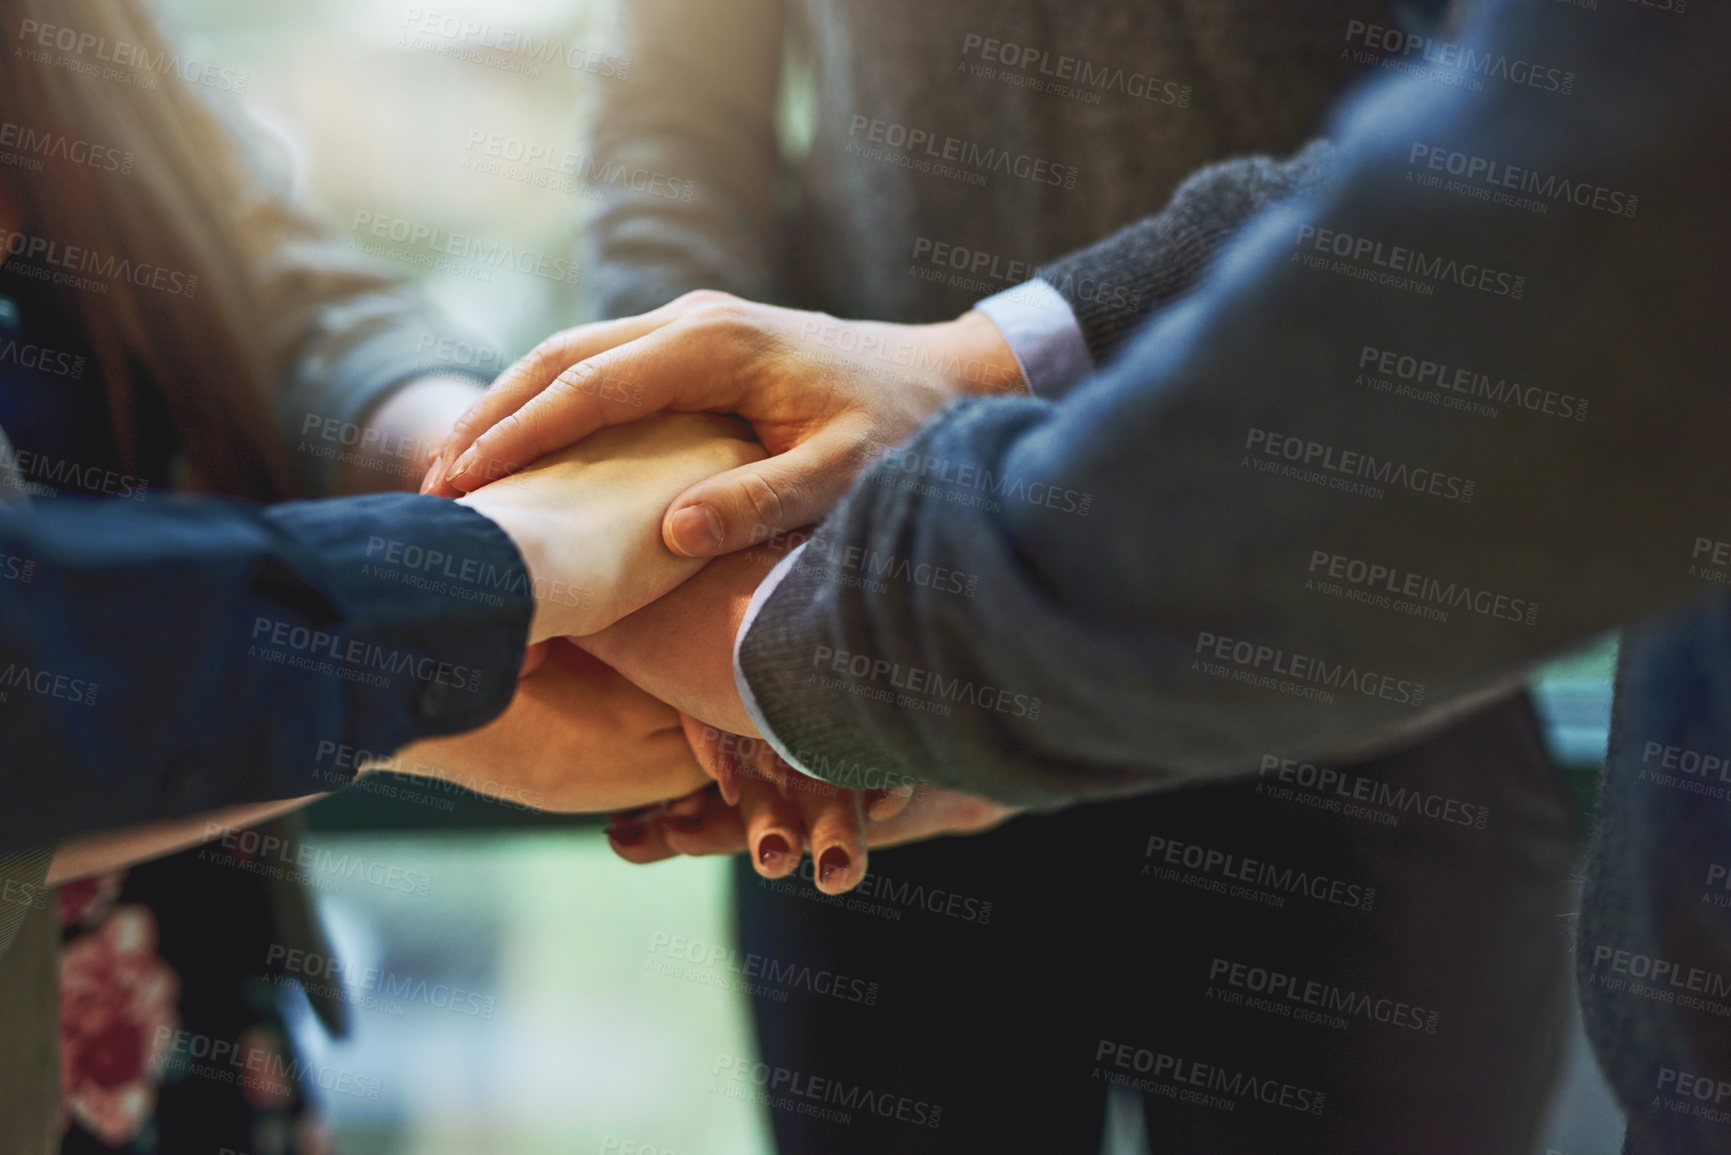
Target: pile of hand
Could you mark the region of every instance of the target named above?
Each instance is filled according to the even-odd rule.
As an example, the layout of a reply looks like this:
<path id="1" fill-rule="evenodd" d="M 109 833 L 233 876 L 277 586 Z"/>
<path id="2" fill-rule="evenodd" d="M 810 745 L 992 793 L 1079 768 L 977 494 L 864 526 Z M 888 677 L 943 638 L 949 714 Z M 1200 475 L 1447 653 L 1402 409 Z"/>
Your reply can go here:
<path id="1" fill-rule="evenodd" d="M 696 292 L 650 314 L 573 328 L 548 339 L 498 378 L 432 457 L 422 490 L 468 503 L 507 529 L 525 557 L 537 605 L 518 693 L 506 713 L 482 730 L 411 746 L 383 768 L 438 774 L 495 795 L 555 810 L 618 810 L 607 833 L 618 855 L 641 864 L 677 855 L 750 853 L 759 874 L 776 879 L 794 873 L 809 853 L 812 878 L 826 893 L 846 892 L 865 878 L 867 848 L 991 827 L 1013 813 L 1006 806 L 924 784 L 851 790 L 799 775 L 759 736 L 734 680 L 733 645 L 753 596 L 786 549 L 787 535 L 822 519 L 865 465 L 953 398 L 1021 389 L 1020 372 L 994 324 L 977 314 L 926 327 L 850 322 Z"/>

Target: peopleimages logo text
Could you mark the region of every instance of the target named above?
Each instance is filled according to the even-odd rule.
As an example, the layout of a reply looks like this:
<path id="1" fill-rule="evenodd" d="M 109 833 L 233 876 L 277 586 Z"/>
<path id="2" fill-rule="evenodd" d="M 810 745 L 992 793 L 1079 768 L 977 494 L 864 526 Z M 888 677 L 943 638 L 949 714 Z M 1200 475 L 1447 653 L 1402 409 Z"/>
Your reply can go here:
<path id="1" fill-rule="evenodd" d="M 1444 282 L 1496 296 L 1520 299 L 1524 292 L 1526 277 L 1473 262 L 1462 262 L 1450 257 L 1435 256 L 1404 246 L 1313 225 L 1301 225 L 1297 231 L 1294 245 L 1355 263 L 1366 262 L 1373 268 L 1411 277 L 1423 282 Z"/>
<path id="2" fill-rule="evenodd" d="M 1319 470 L 1459 502 L 1471 503 L 1476 489 L 1475 481 L 1423 467 L 1412 468 L 1403 463 L 1357 450 L 1344 449 L 1302 437 L 1251 427 L 1247 432 L 1244 450 L 1287 461 L 1307 469 Z"/>
<path id="3" fill-rule="evenodd" d="M 1200 631 L 1193 652 L 1201 658 L 1208 658 L 1249 671 L 1287 678 L 1314 686 L 1352 692 L 1404 705 L 1418 706 L 1423 703 L 1426 685 L 1371 671 L 1362 671 L 1344 663 L 1336 663 L 1273 646 Z"/>
<path id="4" fill-rule="evenodd" d="M 1367 912 L 1373 910 L 1377 892 L 1375 888 L 1210 847 L 1179 841 L 1156 834 L 1148 837 L 1144 856 L 1151 862 L 1262 888 L 1275 893 L 1308 897 L 1317 901 Z M 1145 865 L 1144 874 L 1154 873 Z"/>
<path id="5" fill-rule="evenodd" d="M 814 647 L 812 667 L 859 681 L 886 682 L 895 689 L 939 701 L 964 702 L 977 708 L 1018 717 L 1039 718 L 1043 703 L 1042 698 L 925 669 L 821 645 Z"/>
<path id="6" fill-rule="evenodd" d="M 1573 92 L 1576 74 L 1570 70 L 1413 33 L 1399 28 L 1353 19 L 1347 22 L 1345 41 L 1356 42 L 1392 61 L 1410 62 L 1413 57 L 1473 80 L 1495 79 L 1544 91 L 1567 95 Z"/>
<path id="7" fill-rule="evenodd" d="M 856 114 L 850 120 L 849 137 L 863 137 L 865 141 L 909 153 L 923 153 L 928 159 L 961 165 L 983 172 L 995 172 L 1070 189 L 1075 188 L 1079 175 L 1079 168 L 1026 154 L 1021 154 L 924 129 Z"/>
<path id="8" fill-rule="evenodd" d="M 1162 104 L 1187 107 L 1191 100 L 1191 87 L 1135 70 L 1099 64 L 1064 54 L 968 32 L 964 38 L 962 57 L 977 55 L 982 61 L 1087 88 L 1117 93 Z"/>
<path id="9" fill-rule="evenodd" d="M 479 669 L 450 663 L 407 651 L 389 649 L 373 643 L 266 617 L 255 617 L 251 635 L 256 644 L 280 647 L 285 651 L 333 663 L 335 671 L 358 671 L 385 674 L 405 673 L 421 681 L 474 692 L 480 688 L 481 673 Z"/>
<path id="10" fill-rule="evenodd" d="M 196 296 L 199 278 L 195 275 L 124 257 L 101 253 L 87 247 L 65 244 L 58 240 L 9 230 L 0 230 L 0 246 L 7 255 L 26 261 L 38 261 L 53 268 L 94 279 L 97 286 L 104 282 L 123 282 L 138 287 L 190 298 Z"/>
<path id="11" fill-rule="evenodd" d="M 75 28 L 26 19 L 19 22 L 18 40 L 32 42 L 41 50 L 50 49 L 119 69 L 130 70 L 153 77 L 173 74 L 189 84 L 237 94 L 245 94 L 251 78 L 246 72 L 207 64 L 166 49 L 153 52 L 149 47 L 123 40 L 110 41 L 107 37 Z M 85 64 L 79 71 L 88 71 L 90 66 Z"/>

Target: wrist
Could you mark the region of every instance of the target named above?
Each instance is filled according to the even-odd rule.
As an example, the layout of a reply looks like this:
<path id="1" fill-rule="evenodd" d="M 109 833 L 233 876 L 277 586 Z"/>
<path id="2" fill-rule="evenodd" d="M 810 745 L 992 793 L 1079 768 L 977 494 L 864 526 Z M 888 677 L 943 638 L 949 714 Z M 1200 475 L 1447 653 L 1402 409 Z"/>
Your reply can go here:
<path id="1" fill-rule="evenodd" d="M 951 382 L 957 396 L 986 396 L 1029 395 L 1030 389 L 1013 350 L 996 323 L 986 314 L 977 310 L 971 310 L 956 319 L 933 326 L 943 347 L 955 362 L 944 362 L 950 369 Z"/>
<path id="2" fill-rule="evenodd" d="M 581 631 L 573 624 L 559 618 L 559 606 L 542 596 L 542 591 L 551 587 L 544 580 L 548 565 L 540 531 L 542 523 L 533 513 L 498 497 L 499 490 L 491 492 L 484 488 L 454 500 L 494 523 L 511 541 L 523 562 L 534 604 L 527 644 L 531 646 L 554 637 Z"/>

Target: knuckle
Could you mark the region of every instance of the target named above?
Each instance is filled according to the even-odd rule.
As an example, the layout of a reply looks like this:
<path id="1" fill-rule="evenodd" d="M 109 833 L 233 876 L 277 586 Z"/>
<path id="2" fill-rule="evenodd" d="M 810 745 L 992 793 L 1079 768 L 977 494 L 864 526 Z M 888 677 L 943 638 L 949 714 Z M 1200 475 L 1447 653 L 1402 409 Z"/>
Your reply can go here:
<path id="1" fill-rule="evenodd" d="M 529 431 L 520 413 L 512 413 L 507 415 L 474 442 L 472 448 L 477 457 L 469 469 L 470 475 L 485 481 L 497 480 L 510 472 L 509 449 L 501 457 L 501 448 L 521 445 Z"/>
<path id="2" fill-rule="evenodd" d="M 686 315 L 686 324 L 701 329 L 705 338 L 712 341 L 725 341 L 744 348 L 753 347 L 765 338 L 765 325 L 760 306 L 748 301 L 725 294 L 717 294 L 712 298 L 692 307 Z"/>
<path id="3" fill-rule="evenodd" d="M 606 368 L 602 358 L 596 358 L 571 365 L 562 370 L 549 384 L 545 392 L 547 404 L 562 406 L 575 406 L 587 403 L 598 404 L 603 398 L 603 390 L 599 387 L 605 376 Z"/>
<path id="4" fill-rule="evenodd" d="M 452 445 L 471 443 L 483 431 L 480 427 L 483 420 L 482 416 L 471 409 L 456 420 L 453 424 L 447 437 L 447 442 Z"/>
<path id="5" fill-rule="evenodd" d="M 774 486 L 759 473 L 750 473 L 740 479 L 738 490 L 744 499 L 745 507 L 740 512 L 747 512 L 755 519 L 755 525 L 764 527 L 766 532 L 774 532 L 783 527 L 786 505 Z"/>
<path id="6" fill-rule="evenodd" d="M 583 391 L 583 387 L 597 372 L 596 366 L 590 360 L 570 365 L 561 370 L 549 384 L 549 392 L 566 395 Z"/>
<path id="7" fill-rule="evenodd" d="M 570 340 L 574 330 L 565 330 L 541 340 L 518 365 L 542 372 L 547 372 L 566 358 Z"/>
<path id="8" fill-rule="evenodd" d="M 723 306 L 741 300 L 731 294 L 720 290 L 702 288 L 686 292 L 674 301 L 674 307 L 683 312 L 692 311 L 711 306 Z"/>

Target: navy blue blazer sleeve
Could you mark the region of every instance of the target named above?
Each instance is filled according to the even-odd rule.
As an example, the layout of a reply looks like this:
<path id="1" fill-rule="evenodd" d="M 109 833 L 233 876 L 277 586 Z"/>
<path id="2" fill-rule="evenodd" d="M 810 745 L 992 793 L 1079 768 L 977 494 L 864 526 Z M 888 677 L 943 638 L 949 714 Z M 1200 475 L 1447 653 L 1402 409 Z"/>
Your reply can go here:
<path id="1" fill-rule="evenodd" d="M 500 714 L 513 695 L 533 606 L 527 571 L 511 540 L 490 520 L 449 500 L 395 494 L 261 507 L 207 497 L 80 503 L 66 498 L 32 508 L 0 508 L 0 853 L 82 832 L 335 789 L 350 779 L 358 762 L 415 740 L 473 729 Z"/>

